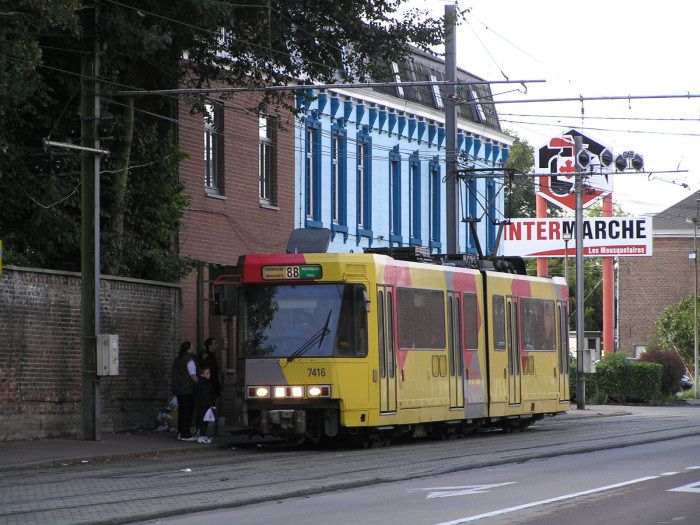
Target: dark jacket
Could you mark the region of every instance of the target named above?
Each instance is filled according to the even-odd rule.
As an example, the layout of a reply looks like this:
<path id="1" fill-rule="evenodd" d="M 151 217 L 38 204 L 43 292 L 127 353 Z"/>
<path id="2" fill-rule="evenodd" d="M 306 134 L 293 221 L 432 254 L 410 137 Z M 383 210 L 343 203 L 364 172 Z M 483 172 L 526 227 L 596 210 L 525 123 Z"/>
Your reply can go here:
<path id="1" fill-rule="evenodd" d="M 189 353 L 185 353 L 176 357 L 173 362 L 172 371 L 172 384 L 173 394 L 178 395 L 190 395 L 194 394 L 196 384 L 190 376 L 187 369 L 188 363 L 196 357 Z"/>
<path id="2" fill-rule="evenodd" d="M 208 379 L 204 377 L 200 377 L 198 383 L 196 384 L 195 405 L 198 408 L 206 409 L 215 405 L 215 400 L 212 382 Z"/>
<path id="3" fill-rule="evenodd" d="M 221 391 L 219 373 L 219 367 L 214 353 L 204 351 L 200 356 L 199 361 L 202 369 L 206 367 L 210 369 L 211 375 L 211 382 L 215 397 L 219 396 Z"/>

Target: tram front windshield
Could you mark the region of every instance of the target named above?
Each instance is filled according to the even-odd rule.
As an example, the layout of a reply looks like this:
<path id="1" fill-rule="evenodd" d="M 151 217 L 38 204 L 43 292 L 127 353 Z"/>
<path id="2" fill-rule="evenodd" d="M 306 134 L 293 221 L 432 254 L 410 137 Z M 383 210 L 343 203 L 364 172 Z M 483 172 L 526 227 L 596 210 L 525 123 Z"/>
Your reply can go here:
<path id="1" fill-rule="evenodd" d="M 284 284 L 280 285 L 250 285 L 244 289 L 244 337 L 242 349 L 247 358 L 287 357 L 361 357 L 367 355 L 367 318 L 364 286 L 347 284 Z"/>

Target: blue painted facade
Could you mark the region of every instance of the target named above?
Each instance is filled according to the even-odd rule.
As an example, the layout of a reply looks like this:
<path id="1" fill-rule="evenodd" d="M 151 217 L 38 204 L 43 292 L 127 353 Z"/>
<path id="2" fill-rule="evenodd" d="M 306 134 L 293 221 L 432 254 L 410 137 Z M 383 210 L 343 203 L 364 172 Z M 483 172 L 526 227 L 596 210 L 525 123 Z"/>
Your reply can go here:
<path id="1" fill-rule="evenodd" d="M 435 253 L 444 253 L 446 246 L 445 177 L 445 133 L 441 113 L 403 99 L 373 92 L 366 94 L 310 91 L 297 97 L 297 106 L 303 110 L 297 118 L 295 128 L 295 227 L 324 227 L 332 230 L 331 252 L 361 252 L 364 247 L 423 246 Z M 491 254 L 498 229 L 493 220 L 503 220 L 502 179 L 477 178 L 462 184 L 459 216 L 480 219 L 476 226 L 484 253 Z M 500 131 L 458 118 L 458 148 L 468 159 L 460 166 L 471 168 L 501 167 L 508 158 L 510 138 Z M 460 224 L 459 252 L 477 252 L 466 221 Z"/>

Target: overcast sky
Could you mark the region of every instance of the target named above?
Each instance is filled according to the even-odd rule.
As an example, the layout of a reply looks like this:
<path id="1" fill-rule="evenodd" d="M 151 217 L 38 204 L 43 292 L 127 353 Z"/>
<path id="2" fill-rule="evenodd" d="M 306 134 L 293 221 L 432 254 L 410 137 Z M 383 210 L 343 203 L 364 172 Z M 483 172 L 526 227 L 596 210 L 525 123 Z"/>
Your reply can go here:
<path id="1" fill-rule="evenodd" d="M 511 79 L 546 79 L 546 84 L 529 84 L 525 95 L 511 92 L 497 97 L 503 99 L 522 99 L 594 96 L 699 94 L 700 90 L 700 68 L 696 57 L 700 47 L 700 2 L 668 0 L 662 3 L 643 0 L 589 0 L 584 2 L 493 0 L 461 0 L 458 5 L 471 11 L 458 30 L 458 65 L 484 79 L 501 81 L 504 74 Z M 576 128 L 587 136 L 611 148 L 615 155 L 629 149 L 644 156 L 646 171 L 689 170 L 685 173 L 621 174 L 614 177 L 614 201 L 630 214 L 657 213 L 700 188 L 700 98 L 679 100 L 588 101 L 583 103 L 584 117 L 582 122 L 580 102 L 558 102 L 497 105 L 503 129 L 513 130 L 537 149 L 566 129 Z M 444 12 L 444 0 L 412 1 L 413 6 L 431 9 L 434 16 Z M 494 85 L 491 90 L 496 93 L 517 89 L 518 85 Z"/>

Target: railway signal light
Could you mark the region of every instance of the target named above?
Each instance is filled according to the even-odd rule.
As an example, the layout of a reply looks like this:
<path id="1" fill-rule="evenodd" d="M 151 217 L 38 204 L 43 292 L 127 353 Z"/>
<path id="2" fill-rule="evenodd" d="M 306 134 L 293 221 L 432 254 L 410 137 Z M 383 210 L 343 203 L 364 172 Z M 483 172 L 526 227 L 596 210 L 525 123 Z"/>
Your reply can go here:
<path id="1" fill-rule="evenodd" d="M 587 168 L 591 162 L 592 159 L 590 154 L 587 150 L 583 149 L 577 153 L 576 158 L 577 164 L 583 169 Z"/>
<path id="2" fill-rule="evenodd" d="M 644 165 L 642 156 L 638 154 L 634 154 L 634 155 L 631 160 L 631 165 L 634 170 L 639 171 L 643 170 Z"/>
<path id="3" fill-rule="evenodd" d="M 613 156 L 612 152 L 608 149 L 606 148 L 600 153 L 599 157 L 601 162 L 606 168 L 608 167 L 612 164 L 613 160 Z"/>
<path id="4" fill-rule="evenodd" d="M 622 156 L 624 155 L 618 155 L 615 160 L 615 166 L 618 171 L 623 171 L 626 169 L 627 165 L 627 159 Z"/>

